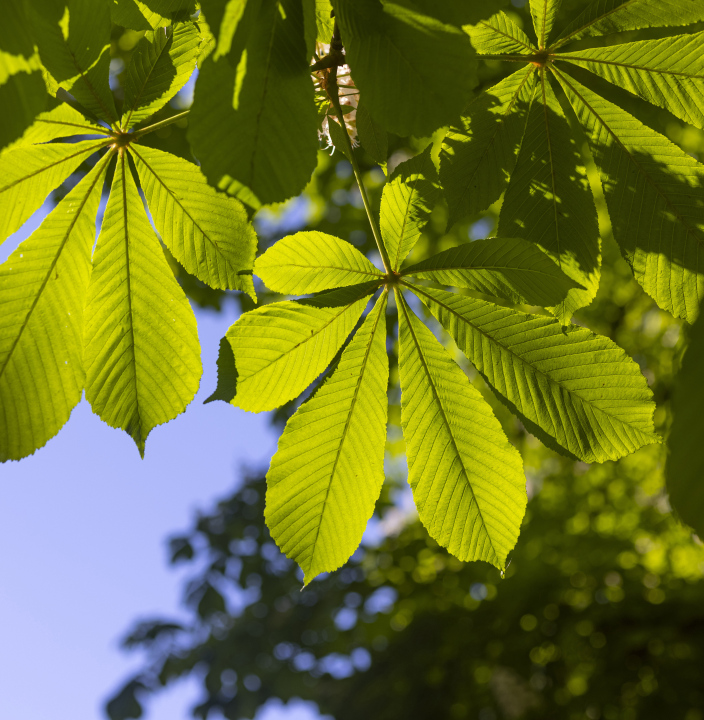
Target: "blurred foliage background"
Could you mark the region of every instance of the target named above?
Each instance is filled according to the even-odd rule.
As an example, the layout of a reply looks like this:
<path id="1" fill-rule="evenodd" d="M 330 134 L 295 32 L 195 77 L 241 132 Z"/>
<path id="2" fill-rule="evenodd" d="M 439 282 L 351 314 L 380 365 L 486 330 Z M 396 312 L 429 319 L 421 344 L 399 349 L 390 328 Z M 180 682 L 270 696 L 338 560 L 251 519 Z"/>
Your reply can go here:
<path id="1" fill-rule="evenodd" d="M 386 486 L 362 546 L 345 568 L 301 591 L 301 575 L 277 550 L 263 523 L 264 471 L 244 473 L 232 495 L 198 518 L 191 530 L 170 540 L 172 563 L 189 565 L 191 576 L 183 591 L 188 622 L 160 618 L 135 624 L 124 645 L 143 654 L 143 667 L 106 705 L 111 720 L 141 717 L 143 702 L 175 679 L 191 673 L 202 679 L 203 698 L 192 714 L 204 718 L 250 719 L 269 698 L 306 698 L 339 720 L 552 718 L 569 720 L 704 719 L 704 546 L 671 514 L 663 482 L 664 446 L 650 446 L 623 461 L 590 467 L 544 448 L 497 400 L 445 335 L 440 335 L 472 380 L 491 402 L 508 435 L 524 457 L 530 502 L 519 541 L 504 577 L 484 564 L 462 564 L 437 547 L 418 523 L 406 485 L 397 373 L 392 363 Z M 656 307 L 635 282 L 615 243 L 585 143 L 584 154 L 600 213 L 604 263 L 600 292 L 591 306 L 577 313 L 575 321 L 612 338 L 639 363 L 656 396 L 656 429 L 665 436 L 670 423 L 669 404 L 672 381 L 687 341 L 684 326 Z M 349 162 L 329 149 L 320 151 L 318 167 L 304 195 L 279 206 L 260 209 L 255 216 L 262 251 L 282 236 L 301 229 L 314 229 L 344 238 L 374 259 L 376 251 Z M 443 249 L 493 234 L 500 204 L 449 229 L 443 202 L 409 260 L 415 261 Z M 699 159 L 704 159 L 704 133 L 604 82 L 598 90 Z M 247 297 L 208 289 L 172 261 L 182 285 L 194 303 L 218 309 L 230 294 L 244 312 L 253 306 Z M 152 145 L 194 161 L 184 134 L 187 118 L 147 137 Z M 120 97 L 120 74 L 141 34 L 116 28 L 113 40 L 113 88 Z M 389 169 L 433 142 L 437 158 L 442 134 L 421 140 L 390 137 Z M 359 155 L 374 207 L 378 208 L 385 175 L 361 149 Z M 488 60 L 477 67 L 477 93 L 511 73 L 513 66 Z M 532 34 L 528 8 L 517 0 L 509 9 L 514 20 Z M 652 30 L 621 34 L 620 41 L 663 36 L 672 31 Z M 564 0 L 561 25 L 570 20 L 585 0 Z M 281 427 L 296 407 L 294 403 L 272 414 L 272 424 Z M 164 117 L 188 107 L 187 91 L 162 112 Z M 258 284 L 260 303 L 281 300 Z M 389 348 L 395 348 L 395 326 L 389 322 Z"/>

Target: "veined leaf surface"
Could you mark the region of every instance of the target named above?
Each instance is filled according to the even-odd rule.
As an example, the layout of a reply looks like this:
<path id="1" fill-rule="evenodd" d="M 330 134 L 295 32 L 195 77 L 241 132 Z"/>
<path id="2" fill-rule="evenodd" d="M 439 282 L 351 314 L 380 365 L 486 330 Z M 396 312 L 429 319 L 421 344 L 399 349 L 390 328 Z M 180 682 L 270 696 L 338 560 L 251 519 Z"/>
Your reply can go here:
<path id="1" fill-rule="evenodd" d="M 415 157 L 400 164 L 384 187 L 382 197 L 380 219 L 380 230 L 392 264 L 392 270 L 397 270 L 415 245 L 428 221 L 433 208 L 440 194 L 440 189 L 436 171 L 431 158 L 431 145 L 426 150 Z"/>
<path id="2" fill-rule="evenodd" d="M 399 309 L 399 370 L 402 392 L 402 422 L 409 468 L 409 479 L 421 521 L 434 539 L 462 561 L 483 560 L 503 569 L 508 554 L 516 542 L 527 502 L 522 463 L 519 453 L 509 443 L 490 407 L 430 331 L 410 310 L 401 295 L 397 293 Z"/>
<path id="3" fill-rule="evenodd" d="M 533 244 L 521 239 L 501 238 L 490 238 L 472 242 L 439 253 L 421 262 L 403 270 L 402 275 L 435 281 L 446 285 L 471 289 L 479 292 L 504 298 L 517 303 L 524 303 L 549 307 L 560 303 L 577 284 L 560 270 L 558 266 L 542 251 Z"/>
<path id="4" fill-rule="evenodd" d="M 558 321 L 542 316 L 524 314 L 486 302 L 433 289 L 413 287 L 413 291 L 419 296 L 491 386 L 523 420 L 529 430 L 550 447 L 556 448 L 552 439 L 574 456 L 586 462 L 600 462 L 615 460 L 660 439 L 653 431 L 654 405 L 651 392 L 637 364 L 609 339 L 573 325 L 562 327 Z"/>
<path id="5" fill-rule="evenodd" d="M 378 269 L 352 245 L 328 234 L 315 231 L 307 231 L 288 236 L 277 242 L 256 260 L 254 271 L 271 290 L 288 295 L 304 295 L 339 287 L 357 284 L 383 278 L 383 273 Z"/>
<path id="6" fill-rule="evenodd" d="M 107 165 L 107 157 L 97 164 L 46 218 L 38 230 L 20 245 L 0 267 L 0 301 L 3 311 L 0 315 L 0 462 L 26 457 L 42 446 L 59 431 L 80 399 L 84 383 L 83 354 L 83 313 L 91 266 L 91 253 L 95 237 L 95 222 Z"/>
<path id="7" fill-rule="evenodd" d="M 148 219 L 128 165 L 126 153 L 120 152 L 100 235 L 94 257 L 94 267 L 88 292 L 85 335 L 86 397 L 94 410 L 109 426 L 123 429 L 131 435 L 143 456 L 146 437 L 155 426 L 167 422 L 183 412 L 197 391 L 201 374 L 200 351 L 195 318 L 187 298 L 176 281 Z"/>
<path id="8" fill-rule="evenodd" d="M 109 132 L 107 128 L 87 119 L 79 112 L 65 102 L 61 102 L 57 106 L 38 115 L 32 124 L 11 147 L 28 146 L 39 143 L 44 143 L 55 139 L 81 135 L 88 135 L 99 134 L 107 137 Z"/>
<path id="9" fill-rule="evenodd" d="M 701 189 L 704 185 L 704 167 L 663 136 L 647 127 L 620 108 L 597 95 L 573 79 L 556 70 L 567 95 L 585 129 L 600 176 L 611 218 L 614 235 L 640 284 L 660 307 L 692 323 L 696 317 L 704 290 L 704 274 L 700 260 L 704 246 L 704 200 Z"/>
<path id="10" fill-rule="evenodd" d="M 267 476 L 266 521 L 274 539 L 285 554 L 297 562 L 304 572 L 304 581 L 307 585 L 318 573 L 333 571 L 346 562 L 359 545 L 384 481 L 384 456 L 387 414 L 387 391 L 389 371 L 386 349 L 385 313 L 388 295 L 385 291 L 341 356 L 338 366 L 313 397 L 302 405 L 287 424 Z"/>
<path id="11" fill-rule="evenodd" d="M 473 46 L 477 53 L 484 54 L 504 53 L 531 54 L 535 53 L 537 49 L 530 39 L 516 23 L 502 11 L 487 19 L 481 21 L 476 25 L 463 28 L 470 38 Z"/>
<path id="12" fill-rule="evenodd" d="M 71 144 L 47 144 L 36 146 L 11 148 L 0 154 L 0 243 L 16 231 L 43 203 L 50 192 L 60 185 L 65 178 L 93 153 L 107 145 L 109 141 L 98 141 L 92 140 Z"/>
<path id="13" fill-rule="evenodd" d="M 134 158 L 143 191 L 155 225 L 169 249 L 186 270 L 214 288 L 243 290 L 256 300 L 251 271 L 256 251 L 256 234 L 240 202 L 217 191 L 209 185 L 198 167 L 185 160 L 153 148 L 132 144 L 130 151 Z"/>
<path id="14" fill-rule="evenodd" d="M 521 237 L 537 244 L 557 263 L 561 270 L 581 286 L 571 289 L 565 301 L 552 309 L 555 315 L 567 324 L 576 310 L 589 304 L 595 296 L 599 285 L 601 258 L 597 213 L 579 149 L 545 71 L 540 71 L 534 97 L 529 111 L 525 132 L 518 159 L 501 208 L 498 236 Z"/>
<path id="15" fill-rule="evenodd" d="M 533 21 L 535 31 L 538 41 L 539 48 L 543 49 L 548 46 L 551 33 L 559 11 L 562 0 L 530 0 L 530 9 Z"/>
<path id="16" fill-rule="evenodd" d="M 231 404 L 251 412 L 260 412 L 278 407 L 300 395 L 325 369 L 354 328 L 376 287 L 372 282 L 332 291 L 324 296 L 301 301 L 288 301 L 263 306 L 242 316 L 228 331 L 227 336 L 232 346 L 238 375 L 237 394 Z"/>
<path id="17" fill-rule="evenodd" d="M 535 68 L 530 65 L 514 73 L 476 98 L 468 107 L 466 115 L 461 119 L 461 127 L 452 127 L 444 139 L 441 154 L 440 178 L 449 208 L 449 226 L 466 216 L 473 215 L 487 208 L 499 198 L 506 187 L 516 162 L 525 127 L 526 116 L 535 88 Z"/>

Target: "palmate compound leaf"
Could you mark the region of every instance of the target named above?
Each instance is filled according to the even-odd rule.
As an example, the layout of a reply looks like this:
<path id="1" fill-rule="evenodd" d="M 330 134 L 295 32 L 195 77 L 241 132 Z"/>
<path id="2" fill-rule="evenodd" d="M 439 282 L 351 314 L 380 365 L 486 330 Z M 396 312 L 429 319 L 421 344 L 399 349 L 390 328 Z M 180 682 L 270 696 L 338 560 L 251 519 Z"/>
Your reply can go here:
<path id="1" fill-rule="evenodd" d="M 525 128 L 525 134 L 500 213 L 498 235 L 504 237 L 522 237 L 540 246 L 579 287 L 572 288 L 564 301 L 550 310 L 567 324 L 576 310 L 591 303 L 599 286 L 601 259 L 599 231 L 596 209 L 579 148 L 545 71 L 540 69 Z"/>
<path id="2" fill-rule="evenodd" d="M 152 115 L 166 104 L 186 83 L 195 69 L 201 46 L 201 38 L 192 22 L 178 24 L 170 28 L 149 31 L 140 41 L 135 49 L 125 74 L 124 85 L 125 94 L 122 118 L 120 123 L 122 130 L 126 131 Z"/>
<path id="3" fill-rule="evenodd" d="M 218 51 L 204 61 L 196 86 L 194 103 L 189 120 L 188 137 L 204 172 L 210 183 L 236 196 L 247 187 L 261 204 L 282 201 L 301 192 L 309 180 L 316 164 L 318 145 L 314 89 L 306 54 L 303 13 L 300 0 L 262 0 L 250 5 L 255 16 L 248 24 L 249 32 L 245 41 L 236 43 L 227 55 L 217 57 Z"/>
<path id="4" fill-rule="evenodd" d="M 693 325 L 681 368 L 676 377 L 672 403 L 673 421 L 668 440 L 668 455 L 666 468 L 667 486 L 671 503 L 682 520 L 694 528 L 700 537 L 704 537 L 704 454 L 702 450 L 702 439 L 704 435 L 704 384 L 703 379 L 704 357 L 704 313 L 700 313 L 698 320 Z"/>
<path id="5" fill-rule="evenodd" d="M 95 252 L 86 308 L 85 346 L 86 396 L 94 411 L 110 426 L 125 429 L 133 438 L 143 456 L 146 437 L 151 429 L 176 417 L 192 400 L 198 388 L 201 371 L 200 354 L 195 317 L 186 297 L 171 271 L 158 240 L 150 224 L 129 167 L 126 152 L 120 152 L 100 235 Z"/>
<path id="6" fill-rule="evenodd" d="M 243 315 L 228 331 L 227 335 L 233 350 L 238 375 L 237 393 L 231 404 L 251 412 L 260 412 L 274 409 L 297 397 L 323 372 L 354 328 L 368 302 L 370 296 L 378 288 L 379 282 L 371 282 L 338 289 L 306 300 L 280 302 L 264 306 Z"/>
<path id="7" fill-rule="evenodd" d="M 692 35 L 643 41 L 561 54 L 560 59 L 585 68 L 614 84 L 644 99 L 669 111 L 684 121 L 704 130 L 704 31 Z"/>
<path id="8" fill-rule="evenodd" d="M 506 187 L 516 162 L 525 127 L 526 117 L 535 88 L 536 76 L 533 65 L 528 65 L 483 93 L 470 104 L 459 126 L 452 127 L 444 139 L 441 152 L 440 178 L 449 209 L 449 226 L 466 216 L 474 215 L 487 208 L 499 198 Z"/>
<path id="9" fill-rule="evenodd" d="M 111 143 L 112 139 L 91 140 L 70 144 L 48 144 L 11 148 L 0 154 L 0 243 L 16 231 L 42 204 L 50 192 L 54 189 L 85 160 L 91 155 Z"/>
<path id="10" fill-rule="evenodd" d="M 256 234 L 241 203 L 233 198 L 218 192 L 208 184 L 198 166 L 168 153 L 132 143 L 130 150 L 135 162 L 143 192 L 155 225 L 167 247 L 186 270 L 213 288 L 242 290 L 256 300 L 251 271 L 256 251 Z"/>
<path id="11" fill-rule="evenodd" d="M 374 120 L 387 130 L 402 136 L 411 135 L 424 136 L 450 121 L 461 112 L 471 93 L 473 79 L 467 71 L 474 63 L 470 40 L 459 28 L 445 24 L 428 15 L 423 14 L 402 2 L 381 2 L 377 0 L 333 0 L 333 5 L 352 74 Z M 466 72 L 458 73 L 447 72 L 448 67 L 463 68 Z"/>
<path id="12" fill-rule="evenodd" d="M 647 127 L 620 108 L 602 98 L 573 79 L 555 69 L 556 74 L 586 132 L 600 176 L 610 214 L 614 235 L 640 284 L 660 307 L 692 323 L 696 317 L 704 290 L 704 274 L 700 260 L 704 246 L 704 198 L 701 191 L 704 181 L 704 167 L 663 136 Z"/>
<path id="13" fill-rule="evenodd" d="M 286 237 L 276 243 L 257 259 L 254 268 L 254 273 L 261 278 L 267 287 L 276 292 L 287 295 L 304 295 L 340 287 L 372 281 L 376 278 L 382 280 L 383 274 L 374 265 L 351 244 L 333 236 L 320 232 L 311 231 L 298 233 Z"/>
<path id="14" fill-rule="evenodd" d="M 392 265 L 391 270 L 397 270 L 418 241 L 440 194 L 440 189 L 436 171 L 431 156 L 432 144 L 424 152 L 400 164 L 384 187 L 380 213 L 380 231 Z"/>
<path id="15" fill-rule="evenodd" d="M 557 449 L 555 442 L 573 456 L 587 462 L 601 462 L 618 459 L 660 439 L 653 431 L 654 405 L 651 392 L 637 364 L 609 339 L 573 325 L 564 327 L 556 320 L 542 316 L 524 314 L 491 303 L 438 290 L 413 286 L 413 290 L 453 338 L 460 349 L 512 411 L 522 419 L 527 428 L 548 446 Z"/>
<path id="16" fill-rule="evenodd" d="M 118 118 L 109 84 L 111 19 L 108 0 L 50 0 L 38 6 L 32 3 L 31 20 L 43 65 L 48 74 L 47 82 L 54 95 L 59 87 L 69 93 L 84 107 L 112 126 L 116 125 Z"/>
<path id="17" fill-rule="evenodd" d="M 85 297 L 91 270 L 91 253 L 95 236 L 95 223 L 109 157 L 99 162 L 68 194 L 45 219 L 39 229 L 19 246 L 0 268 L 0 349 L 0 462 L 26 457 L 42 446 L 59 431 L 80 399 L 84 384 L 83 355 L 83 321 Z"/>
<path id="18" fill-rule="evenodd" d="M 509 443 L 491 408 L 432 334 L 411 311 L 398 291 L 400 337 L 399 370 L 402 392 L 402 422 L 408 457 L 409 479 L 421 521 L 434 539 L 462 561 L 483 560 L 503 570 L 507 555 L 516 543 L 527 501 L 521 456 Z"/>
<path id="19" fill-rule="evenodd" d="M 403 269 L 401 275 L 432 281 L 449 286 L 465 288 L 506 299 L 516 303 L 525 303 L 540 306 L 552 306 L 561 303 L 571 289 L 577 286 L 546 254 L 533 244 L 521 239 L 501 238 L 491 238 L 472 242 L 439 253 L 419 263 Z"/>
<path id="20" fill-rule="evenodd" d="M 332 571 L 344 564 L 358 547 L 384 482 L 384 456 L 388 402 L 387 393 L 389 370 L 386 348 L 386 316 L 387 292 L 383 291 L 375 306 L 342 354 L 336 369 L 310 399 L 301 406 L 288 423 L 280 439 L 268 473 L 265 517 L 272 536 L 284 553 L 301 567 L 306 585 L 319 573 Z"/>

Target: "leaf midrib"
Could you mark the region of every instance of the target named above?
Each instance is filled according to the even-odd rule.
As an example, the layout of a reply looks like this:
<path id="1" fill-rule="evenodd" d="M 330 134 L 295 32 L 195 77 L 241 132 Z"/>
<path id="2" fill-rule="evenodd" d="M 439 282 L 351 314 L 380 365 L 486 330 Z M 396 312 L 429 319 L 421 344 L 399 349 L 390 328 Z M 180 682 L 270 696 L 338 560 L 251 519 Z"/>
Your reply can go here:
<path id="1" fill-rule="evenodd" d="M 556 53 L 553 59 L 568 62 L 578 62 L 593 63 L 617 66 L 619 67 L 657 74 L 688 78 L 694 80 L 704 80 L 704 74 L 694 74 L 681 71 L 676 71 L 666 70 L 639 65 L 635 65 L 622 62 L 586 57 L 575 56 L 567 53 L 562 54 Z M 618 45 L 614 47 L 623 47 Z"/>
<path id="2" fill-rule="evenodd" d="M 460 452 L 450 424 L 434 383 L 410 319 L 407 305 L 401 291 L 397 289 L 396 294 L 400 299 L 399 304 L 403 310 L 409 330 L 411 333 L 416 349 L 435 399 L 440 410 L 443 420 L 451 439 L 456 455 L 459 460 L 466 482 L 466 484 L 469 488 L 481 522 L 494 555 L 494 559 L 498 562 L 499 558 L 492 538 L 490 534 L 480 506 L 478 502 L 464 462 L 464 458 Z"/>
<path id="3" fill-rule="evenodd" d="M 536 373 L 547 380 L 550 384 L 558 386 L 562 391 L 577 398 L 580 402 L 598 412 L 599 412 L 623 425 L 627 425 L 624 421 L 602 409 L 582 397 L 577 391 L 567 388 L 559 381 L 553 378 L 545 372 L 530 363 L 512 350 L 472 323 L 442 301 L 426 293 L 419 286 L 409 285 L 410 289 L 416 294 L 419 292 L 432 302 L 443 308 L 482 336 L 491 344 L 498 346 L 499 348 L 518 360 L 522 366 L 526 366 L 532 369 Z M 646 432 L 637 428 L 632 429 L 646 436 Z"/>
<path id="4" fill-rule="evenodd" d="M 481 21 L 480 24 L 485 27 L 496 33 L 505 37 L 533 52 L 536 48 L 531 45 L 527 44 L 523 41 L 500 29 L 484 21 Z"/>
<path id="5" fill-rule="evenodd" d="M 556 49 L 567 43 L 571 38 L 589 28 L 613 14 L 619 12 L 625 8 L 641 0 L 627 0 L 626 2 L 599 16 L 593 20 L 576 29 L 566 36 L 558 39 L 551 49 Z"/>
<path id="6" fill-rule="evenodd" d="M 0 368 L 0 377 L 2 377 L 17 346 L 24 332 L 28 326 L 33 313 L 52 274 L 59 260 L 75 226 L 83 212 L 86 204 L 99 180 L 103 177 L 104 167 L 97 172 L 94 182 L 90 185 L 65 233 L 63 238 L 39 288 L 23 322 L 19 332 L 10 348 L 6 357 Z M 104 156 L 103 161 L 106 166 L 111 156 L 109 153 Z"/>
<path id="7" fill-rule="evenodd" d="M 384 290 L 384 300 L 379 302 L 377 313 L 365 352 L 364 358 L 355 388 L 351 405 L 347 417 L 341 438 L 337 448 L 336 455 L 330 475 L 330 480 L 328 484 L 320 513 L 320 521 L 317 525 L 315 538 L 312 543 L 313 548 L 308 566 L 309 569 L 313 566 L 314 562 L 318 539 L 331 487 L 334 481 L 338 463 L 354 411 L 362 381 L 376 333 L 379 321 L 383 314 L 383 310 L 386 305 L 386 290 Z"/>

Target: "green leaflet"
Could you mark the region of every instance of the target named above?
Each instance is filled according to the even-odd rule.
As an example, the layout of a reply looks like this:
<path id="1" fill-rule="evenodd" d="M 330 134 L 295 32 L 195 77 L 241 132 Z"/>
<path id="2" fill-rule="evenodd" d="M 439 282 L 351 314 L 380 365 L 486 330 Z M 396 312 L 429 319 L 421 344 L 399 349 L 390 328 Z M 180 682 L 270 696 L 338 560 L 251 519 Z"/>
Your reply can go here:
<path id="1" fill-rule="evenodd" d="M 288 295 L 301 295 L 314 293 L 329 289 L 371 281 L 375 278 L 382 280 L 384 276 L 369 260 L 350 244 L 330 235 L 314 231 L 296 233 L 284 238 L 276 243 L 257 259 L 254 271 L 271 290 Z"/>
<path id="2" fill-rule="evenodd" d="M 530 9 L 537 38 L 540 50 L 546 48 L 556 19 L 559 11 L 562 0 L 530 0 Z"/>
<path id="3" fill-rule="evenodd" d="M 105 127 L 92 122 L 86 118 L 79 112 L 66 103 L 62 102 L 53 108 L 39 114 L 35 119 L 33 123 L 11 147 L 18 147 L 47 142 L 54 139 L 82 135 L 91 135 L 98 134 L 108 137 L 108 131 Z"/>
<path id="4" fill-rule="evenodd" d="M 108 0 L 55 0 L 42 4 L 41 8 L 33 8 L 32 21 L 43 64 L 57 86 L 72 94 L 83 106 L 111 125 L 115 124 L 118 118 L 109 84 L 111 18 Z"/>
<path id="5" fill-rule="evenodd" d="M 3 111 L 0 115 L 0 150 L 16 140 L 33 121 L 36 115 L 44 109 L 48 98 L 41 71 L 41 63 L 32 38 L 27 21 L 24 4 L 16 0 L 3 4 L 2 22 L 0 24 L 0 107 Z"/>
<path id="6" fill-rule="evenodd" d="M 700 260 L 704 238 L 704 198 L 700 195 L 704 179 L 704 167 L 664 137 L 644 125 L 623 110 L 602 98 L 567 76 L 555 71 L 587 134 L 595 161 L 600 174 L 615 236 L 638 281 L 663 309 L 691 322 L 697 317 L 700 299 L 704 296 L 704 278 Z"/>
<path id="7" fill-rule="evenodd" d="M 469 243 L 439 253 L 424 261 L 404 269 L 401 275 L 434 281 L 446 285 L 471 289 L 479 292 L 504 298 L 514 302 L 543 306 L 554 306 L 559 304 L 576 283 L 563 273 L 553 261 L 533 244 L 520 239 L 490 238 Z"/>
<path id="8" fill-rule="evenodd" d="M 704 416 L 701 411 L 704 406 L 704 384 L 702 380 L 702 369 L 704 365 L 704 318 L 701 313 L 691 330 L 689 343 L 683 359 L 681 369 L 676 377 L 672 403 L 673 421 L 668 440 L 669 453 L 666 466 L 667 486 L 671 503 L 684 522 L 693 527 L 700 537 L 704 537 L 704 484 L 702 480 L 704 469 L 704 455 L 702 451 L 702 438 L 704 434 Z"/>
<path id="9" fill-rule="evenodd" d="M 562 327 L 558 321 L 542 316 L 527 315 L 486 302 L 433 289 L 413 287 L 413 291 L 420 297 L 477 369 L 513 412 L 519 415 L 528 429 L 546 444 L 556 450 L 554 440 L 572 455 L 586 462 L 600 462 L 615 460 L 660 439 L 653 431 L 653 410 L 652 394 L 637 364 L 609 339 L 573 325 Z"/>
<path id="10" fill-rule="evenodd" d="M 643 41 L 561 54 L 560 59 L 585 68 L 653 104 L 664 108 L 686 122 L 704 130 L 704 32 L 665 39 Z"/>
<path id="11" fill-rule="evenodd" d="M 475 25 L 466 26 L 464 30 L 469 35 L 473 47 L 478 54 L 513 53 L 532 55 L 538 50 L 526 34 L 504 12 L 500 12 L 490 18 L 482 21 Z"/>
<path id="12" fill-rule="evenodd" d="M 332 16 L 332 6 L 330 0 L 315 0 L 315 10 L 317 30 L 317 41 L 323 43 L 328 44 L 331 40 L 334 28 L 334 19 Z"/>
<path id="13" fill-rule="evenodd" d="M 251 271 L 256 251 L 256 234 L 241 203 L 235 199 L 218 192 L 207 183 L 198 166 L 168 153 L 134 144 L 130 148 L 153 221 L 165 244 L 186 270 L 214 288 L 243 290 L 256 300 Z"/>
<path id="14" fill-rule="evenodd" d="M 325 369 L 354 328 L 376 287 L 376 283 L 367 283 L 337 290 L 309 300 L 283 302 L 266 305 L 243 315 L 228 331 L 227 336 L 232 346 L 238 375 L 237 394 L 231 404 L 251 412 L 259 412 L 276 408 L 295 398 L 313 382 Z"/>
<path id="15" fill-rule="evenodd" d="M 16 231 L 42 204 L 50 192 L 58 186 L 74 170 L 93 153 L 107 145 L 109 141 L 90 140 L 73 144 L 52 144 L 8 149 L 0 155 L 0 243 Z"/>
<path id="16" fill-rule="evenodd" d="M 280 439 L 268 473 L 265 518 L 273 538 L 286 555 L 297 562 L 304 572 L 304 583 L 308 584 L 318 573 L 333 571 L 346 562 L 359 545 L 384 481 L 384 455 L 387 415 L 387 392 L 389 369 L 386 351 L 385 313 L 388 294 L 384 292 L 342 355 L 337 368 L 310 400 L 302 405 L 288 423 Z"/>
<path id="17" fill-rule="evenodd" d="M 208 22 L 217 41 L 213 56 L 216 60 L 231 53 L 230 60 L 234 67 L 238 64 L 244 48 L 244 44 L 248 38 L 263 0 L 206 0 L 202 5 Z"/>
<path id="18" fill-rule="evenodd" d="M 357 106 L 356 121 L 359 142 L 373 160 L 384 167 L 388 158 L 388 137 L 386 131 L 375 122 L 371 116 L 362 98 L 360 98 Z"/>
<path id="19" fill-rule="evenodd" d="M 182 412 L 197 392 L 201 371 L 200 354 L 195 317 L 186 297 L 176 281 L 148 219 L 128 165 L 126 153 L 121 152 L 119 157 L 96 251 L 86 307 L 85 350 L 86 396 L 94 411 L 110 426 L 123 429 L 132 436 L 142 456 L 147 436 L 155 426 L 167 422 Z"/>
<path id="20" fill-rule="evenodd" d="M 395 134 L 425 136 L 457 117 L 468 100 L 473 84 L 472 73 L 473 55 L 469 39 L 459 29 L 397 3 L 374 0 L 334 0 L 335 17 L 339 24 L 346 53 L 355 82 L 366 102 L 368 111 L 378 124 Z M 448 67 L 463 68 L 461 73 L 447 72 Z"/>
<path id="21" fill-rule="evenodd" d="M 566 274 L 583 288 L 572 288 L 564 302 L 552 309 L 557 317 L 567 324 L 575 311 L 589 304 L 595 296 L 599 285 L 601 257 L 597 213 L 579 149 L 564 114 L 544 71 L 541 71 L 527 121 L 526 128 L 517 163 L 507 190 L 500 214 L 498 236 L 521 237 L 537 244 L 555 261 Z"/>
<path id="22" fill-rule="evenodd" d="M 173 22 L 188 20 L 189 16 L 196 12 L 196 0 L 110 0 L 112 19 L 115 24 L 136 30 L 150 30 L 169 25 Z"/>
<path id="23" fill-rule="evenodd" d="M 42 446 L 59 431 L 80 399 L 84 382 L 83 357 L 83 311 L 91 267 L 91 253 L 95 236 L 95 222 L 108 159 L 100 161 L 46 218 L 38 230 L 14 251 L 0 269 L 0 362 L 0 462 L 26 457 Z"/>
<path id="24" fill-rule="evenodd" d="M 229 57 L 208 58 L 203 64 L 196 87 L 194 104 L 190 115 L 188 137 L 210 183 L 235 195 L 243 185 L 250 189 L 261 203 L 282 201 L 300 192 L 308 182 L 316 164 L 318 144 L 316 132 L 317 122 L 312 79 L 308 69 L 304 37 L 303 18 L 300 0 L 262 0 L 260 9 L 247 40 L 245 50 L 231 62 Z"/>
<path id="25" fill-rule="evenodd" d="M 402 392 L 402 425 L 407 448 L 409 479 L 421 520 L 431 536 L 460 560 L 484 560 L 503 570 L 508 553 L 516 543 L 527 501 L 520 455 L 509 443 L 490 407 L 431 333 L 409 309 L 398 291 L 398 304 L 400 308 L 399 329 L 400 338 L 399 369 Z"/>
<path id="26" fill-rule="evenodd" d="M 399 165 L 384 188 L 382 198 L 380 216 L 380 230 L 392 264 L 392 270 L 397 270 L 415 245 L 429 219 L 433 208 L 440 194 L 440 189 L 436 170 L 431 157 L 432 144 L 425 151 Z"/>
<path id="27" fill-rule="evenodd" d="M 697 0 L 594 0 L 575 20 L 566 27 L 552 46 L 553 50 L 567 43 L 585 37 L 650 27 L 667 27 L 679 25 L 685 25 L 704 20 L 704 5 Z"/>
<path id="28" fill-rule="evenodd" d="M 440 178 L 449 209 L 449 226 L 466 216 L 472 216 L 487 208 L 498 199 L 508 184 L 509 179 L 515 165 L 525 126 L 526 115 L 534 91 L 536 74 L 534 66 L 528 65 L 483 93 L 469 105 L 460 126 L 451 128 L 443 142 L 441 153 Z"/>
<path id="29" fill-rule="evenodd" d="M 186 83 L 195 69 L 196 63 L 200 50 L 200 36 L 191 22 L 175 25 L 170 32 L 161 29 L 148 32 L 137 45 L 126 72 L 124 83 L 125 93 L 124 108 L 120 126 L 125 131 L 149 117 L 166 104 Z"/>

